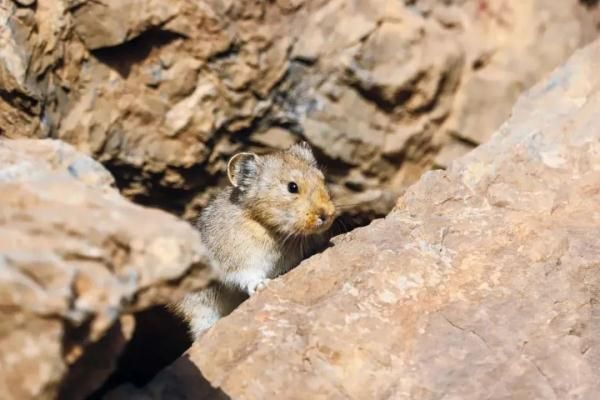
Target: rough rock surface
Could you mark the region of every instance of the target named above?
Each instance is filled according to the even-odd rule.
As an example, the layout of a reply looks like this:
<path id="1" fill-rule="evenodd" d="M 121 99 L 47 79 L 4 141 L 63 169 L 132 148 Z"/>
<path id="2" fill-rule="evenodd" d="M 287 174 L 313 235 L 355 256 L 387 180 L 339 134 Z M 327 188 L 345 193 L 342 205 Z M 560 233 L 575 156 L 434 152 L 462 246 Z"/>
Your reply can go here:
<path id="1" fill-rule="evenodd" d="M 186 223 L 162 211 L 147 209 L 130 203 L 113 188 L 113 179 L 107 170 L 94 160 L 75 151 L 72 146 L 53 140 L 0 140 L 0 391 L 2 399 L 55 399 L 58 393 L 66 399 L 82 398 L 100 385 L 112 371 L 117 358 L 135 328 L 132 312 L 176 298 L 177 281 L 189 273 L 191 268 L 205 261 L 198 233 Z M 61 387 L 66 381 L 72 384 Z"/>
<path id="2" fill-rule="evenodd" d="M 342 204 L 366 203 L 353 211 L 383 215 L 392 207 L 398 194 L 434 163 L 442 166 L 484 140 L 506 117 L 517 95 L 550 69 L 561 63 L 573 50 L 597 35 L 598 6 L 589 1 L 505 0 L 287 0 L 199 1 L 177 0 L 52 0 L 22 1 L 0 0 L 0 24 L 10 29 L 0 30 L 0 135 L 58 137 L 102 161 L 113 172 L 126 195 L 192 218 L 206 201 L 212 189 L 219 184 L 227 157 L 241 148 L 257 150 L 283 146 L 303 136 L 317 147 Z"/>
<path id="3" fill-rule="evenodd" d="M 160 376 L 149 388 L 168 387 L 181 398 L 195 398 L 189 387 L 200 378 L 189 375 L 189 360 L 213 384 L 235 399 L 597 399 L 600 392 L 600 130 L 600 42 L 594 43 L 519 100 L 512 115 L 491 140 L 445 170 L 428 173 L 399 200 L 394 211 L 384 218 L 335 240 L 334 246 L 274 282 L 211 329 L 179 363 Z M 165 398 L 150 390 L 139 394 L 147 399 Z"/>

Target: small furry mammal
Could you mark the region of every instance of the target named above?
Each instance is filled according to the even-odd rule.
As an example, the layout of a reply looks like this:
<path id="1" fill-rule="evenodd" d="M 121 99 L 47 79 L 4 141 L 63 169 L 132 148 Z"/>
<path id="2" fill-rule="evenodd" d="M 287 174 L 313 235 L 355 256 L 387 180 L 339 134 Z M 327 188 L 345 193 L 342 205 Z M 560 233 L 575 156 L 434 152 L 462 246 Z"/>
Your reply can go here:
<path id="1" fill-rule="evenodd" d="M 202 212 L 197 224 L 209 253 L 210 260 L 218 282 L 204 290 L 188 295 L 176 308 L 189 321 L 192 334 L 195 339 L 221 317 L 229 313 L 248 296 L 265 287 L 268 281 L 295 267 L 303 259 L 328 240 L 323 234 L 330 228 L 336 210 L 325 184 L 324 177 L 308 144 L 303 142 L 282 151 L 260 156 L 253 153 L 238 153 L 229 160 L 227 171 L 231 186 L 219 193 Z"/>

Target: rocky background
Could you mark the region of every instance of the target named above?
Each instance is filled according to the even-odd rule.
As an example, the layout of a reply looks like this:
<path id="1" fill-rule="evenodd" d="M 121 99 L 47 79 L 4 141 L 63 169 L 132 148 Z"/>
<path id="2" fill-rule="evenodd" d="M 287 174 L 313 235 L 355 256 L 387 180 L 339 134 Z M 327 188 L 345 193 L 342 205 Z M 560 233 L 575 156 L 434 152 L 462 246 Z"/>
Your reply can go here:
<path id="1" fill-rule="evenodd" d="M 286 146 L 302 137 L 315 146 L 340 204 L 362 204 L 351 211 L 368 216 L 385 215 L 404 188 L 433 166 L 445 167 L 451 160 L 486 140 L 507 116 L 519 93 L 560 63 L 577 48 L 597 35 L 599 16 L 596 1 L 422 0 L 202 0 L 0 0 L 0 88 L 0 135 L 11 137 L 60 138 L 101 162 L 114 174 L 119 188 L 128 198 L 191 218 L 197 214 L 216 186 L 223 183 L 223 170 L 228 156 L 243 148 L 258 151 Z"/>
<path id="2" fill-rule="evenodd" d="M 188 290 L 202 287 L 209 278 L 199 237 L 189 225 L 169 214 L 130 203 L 160 208 L 185 219 L 193 219 L 217 187 L 223 184 L 226 159 L 237 150 L 265 151 L 286 146 L 301 138 L 313 144 L 341 209 L 359 225 L 390 212 L 400 195 L 427 170 L 444 167 L 488 139 L 506 118 L 519 95 L 600 32 L 600 7 L 595 0 L 403 0 L 170 0 L 0 0 L 0 137 L 14 140 L 0 140 L 0 391 L 10 399 L 75 398 L 136 395 L 171 399 L 182 378 L 182 369 L 169 370 L 144 393 L 121 383 L 128 382 L 141 386 L 188 347 L 184 328 L 162 307 Z M 508 216 L 485 213 L 487 206 L 545 211 L 544 197 L 560 205 L 597 194 L 591 182 L 555 191 L 549 181 L 579 179 L 577 174 L 551 175 L 526 154 L 510 152 L 515 144 L 530 148 L 550 166 L 597 170 L 598 148 L 560 147 L 567 140 L 556 132 L 544 140 L 532 133 L 545 119 L 533 111 L 548 110 L 547 118 L 572 112 L 573 118 L 560 126 L 567 132 L 578 121 L 588 121 L 576 137 L 594 142 L 593 121 L 569 108 L 598 89 L 592 73 L 576 74 L 599 66 L 589 53 L 573 61 L 548 103 L 517 107 L 531 111 L 516 128 L 504 128 L 494 142 L 480 152 L 482 163 L 460 163 L 474 181 L 499 179 L 492 194 L 461 192 L 460 179 L 442 176 L 423 182 L 403 199 L 431 213 L 454 205 L 435 190 L 467 199 L 477 194 L 481 203 L 446 210 L 468 219 L 489 218 L 466 225 L 445 221 L 459 230 L 481 232 Z M 352 259 L 351 247 L 368 250 L 369 258 L 400 273 L 408 286 L 420 285 L 451 293 L 431 301 L 436 304 L 468 296 L 439 277 L 431 285 L 394 265 L 406 255 L 391 255 L 405 246 L 404 231 L 415 224 L 433 232 L 441 221 L 419 220 L 419 210 L 407 210 L 342 239 L 340 245 L 312 263 L 324 268 L 322 297 L 335 311 L 347 292 L 335 292 L 355 275 L 327 267 L 331 257 L 370 276 L 374 267 Z M 364 349 L 356 337 L 357 354 L 346 354 L 325 343 L 287 349 L 305 362 L 280 367 L 294 371 L 310 365 L 324 376 L 303 392 L 310 398 L 321 389 L 333 396 L 361 398 L 358 377 L 333 367 L 336 356 L 341 365 L 372 366 L 374 379 L 399 381 L 378 371 L 400 368 L 396 362 L 376 356 L 382 349 Z M 198 368 L 235 398 L 263 398 L 282 387 L 245 387 L 246 368 L 271 358 L 239 355 L 245 335 L 235 344 L 207 338 L 204 349 L 232 348 L 232 352 L 211 360 L 203 350 L 194 349 L 183 370 L 196 395 L 206 391 Z M 581 200 L 579 209 L 564 212 L 547 228 L 549 237 L 565 238 L 558 247 L 592 269 L 598 262 L 595 245 L 570 232 L 554 232 L 553 223 L 568 224 L 587 238 L 597 214 L 594 204 Z M 380 398 L 391 395 L 436 399 L 442 385 L 414 375 L 386 391 L 368 394 Z M 250 321 L 269 321 L 269 315 L 251 308 L 274 302 L 269 293 L 234 315 L 254 339 L 258 333 Z M 473 284 L 493 287 L 505 272 L 482 268 L 492 264 L 469 250 L 477 267 Z M 305 267 L 295 274 L 300 291 L 280 307 L 283 314 L 299 312 L 290 303 L 320 308 L 313 294 L 301 291 Z M 360 300 L 396 305 L 397 292 L 381 290 L 376 282 L 356 292 Z M 547 386 L 541 397 L 586 396 L 592 389 Z M 448 326 L 414 318 L 414 326 L 436 337 Z M 472 242 L 465 233 L 464 246 L 479 244 L 490 254 L 515 261 L 491 243 Z M 520 233 L 543 229 L 521 214 L 514 221 Z M 375 333 L 365 333 L 364 342 L 399 348 L 405 343 L 383 343 Z M 241 375 L 228 382 L 220 373 L 236 361 Z M 274 330 L 303 344 L 318 336 L 305 331 L 293 336 Z M 598 359 L 596 352 L 584 350 L 587 358 L 574 360 L 582 367 Z M 495 232 L 515 249 L 518 233 Z M 397 326 L 399 339 L 415 343 L 413 332 Z M 577 288 L 574 295 L 583 304 L 598 301 Z M 435 254 L 429 235 L 413 242 Z M 286 346 L 263 338 L 261 352 Z M 540 197 L 529 201 L 524 188 L 540 187 Z M 579 276 L 580 264 L 570 264 L 563 274 Z M 594 325 L 597 317 L 582 319 L 580 332 Z M 531 238 L 532 253 L 550 251 Z M 540 175 L 549 179 L 546 196 L 537 182 Z M 300 355 L 308 348 L 323 349 L 325 355 Z M 513 360 L 513 347 L 493 360 Z M 421 270 L 439 262 L 423 256 Z M 540 366 L 539 374 L 552 381 L 551 371 Z M 546 140 L 563 150 L 542 150 Z M 447 253 L 468 251 L 457 244 Z M 516 282 L 527 282 L 532 277 L 517 275 Z M 455 325 L 479 333 L 442 314 Z M 595 281 L 584 287 L 596 294 Z M 487 312 L 492 315 L 503 311 L 490 306 Z M 305 326 L 286 315 L 292 325 Z M 564 241 L 580 247 L 560 247 Z M 414 308 L 415 316 L 427 310 Z"/>

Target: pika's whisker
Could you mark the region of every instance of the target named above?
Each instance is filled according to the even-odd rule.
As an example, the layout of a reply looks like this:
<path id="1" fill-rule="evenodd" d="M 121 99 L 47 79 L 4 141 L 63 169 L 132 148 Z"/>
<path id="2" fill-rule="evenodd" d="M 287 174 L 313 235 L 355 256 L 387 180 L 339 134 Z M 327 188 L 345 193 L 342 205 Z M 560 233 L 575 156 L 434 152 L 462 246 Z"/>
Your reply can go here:
<path id="1" fill-rule="evenodd" d="M 350 231 L 347 226 L 341 218 L 338 218 L 334 220 L 334 225 L 337 224 L 337 227 L 340 233 L 346 233 Z"/>
<path id="2" fill-rule="evenodd" d="M 291 232 L 287 234 L 282 241 L 282 245 L 285 245 L 287 242 L 292 236 L 294 232 Z"/>

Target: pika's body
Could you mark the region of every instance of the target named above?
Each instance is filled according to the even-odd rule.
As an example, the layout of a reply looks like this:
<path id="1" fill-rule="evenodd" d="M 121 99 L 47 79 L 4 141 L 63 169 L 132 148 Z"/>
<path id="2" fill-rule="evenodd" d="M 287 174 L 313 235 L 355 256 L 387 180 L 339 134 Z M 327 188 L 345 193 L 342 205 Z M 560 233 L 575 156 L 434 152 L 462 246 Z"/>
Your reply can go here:
<path id="1" fill-rule="evenodd" d="M 335 208 L 325 184 L 324 175 L 319 169 L 310 147 L 305 142 L 293 146 L 287 150 L 261 156 L 251 153 L 238 153 L 228 162 L 228 176 L 232 186 L 221 191 L 202 212 L 197 224 L 209 254 L 211 265 L 219 283 L 210 287 L 202 292 L 190 295 L 181 303 L 179 309 L 190 322 L 193 335 L 198 336 L 221 316 L 231 311 L 233 303 L 240 303 L 243 299 L 232 301 L 236 291 L 251 295 L 265 286 L 269 280 L 286 272 L 294 267 L 327 239 L 322 235 L 330 228 L 335 212 Z"/>
<path id="2" fill-rule="evenodd" d="M 199 223 L 204 241 L 208 248 L 212 267 L 219 281 L 226 285 L 236 287 L 250 295 L 262 287 L 267 279 L 271 279 L 287 271 L 299 263 L 303 257 L 302 251 L 296 242 L 296 238 L 290 238 L 284 244 L 284 239 L 261 224 L 246 217 L 246 211 L 237 204 L 230 201 L 233 190 L 227 189 L 219 195 L 211 205 L 207 207 Z"/>

